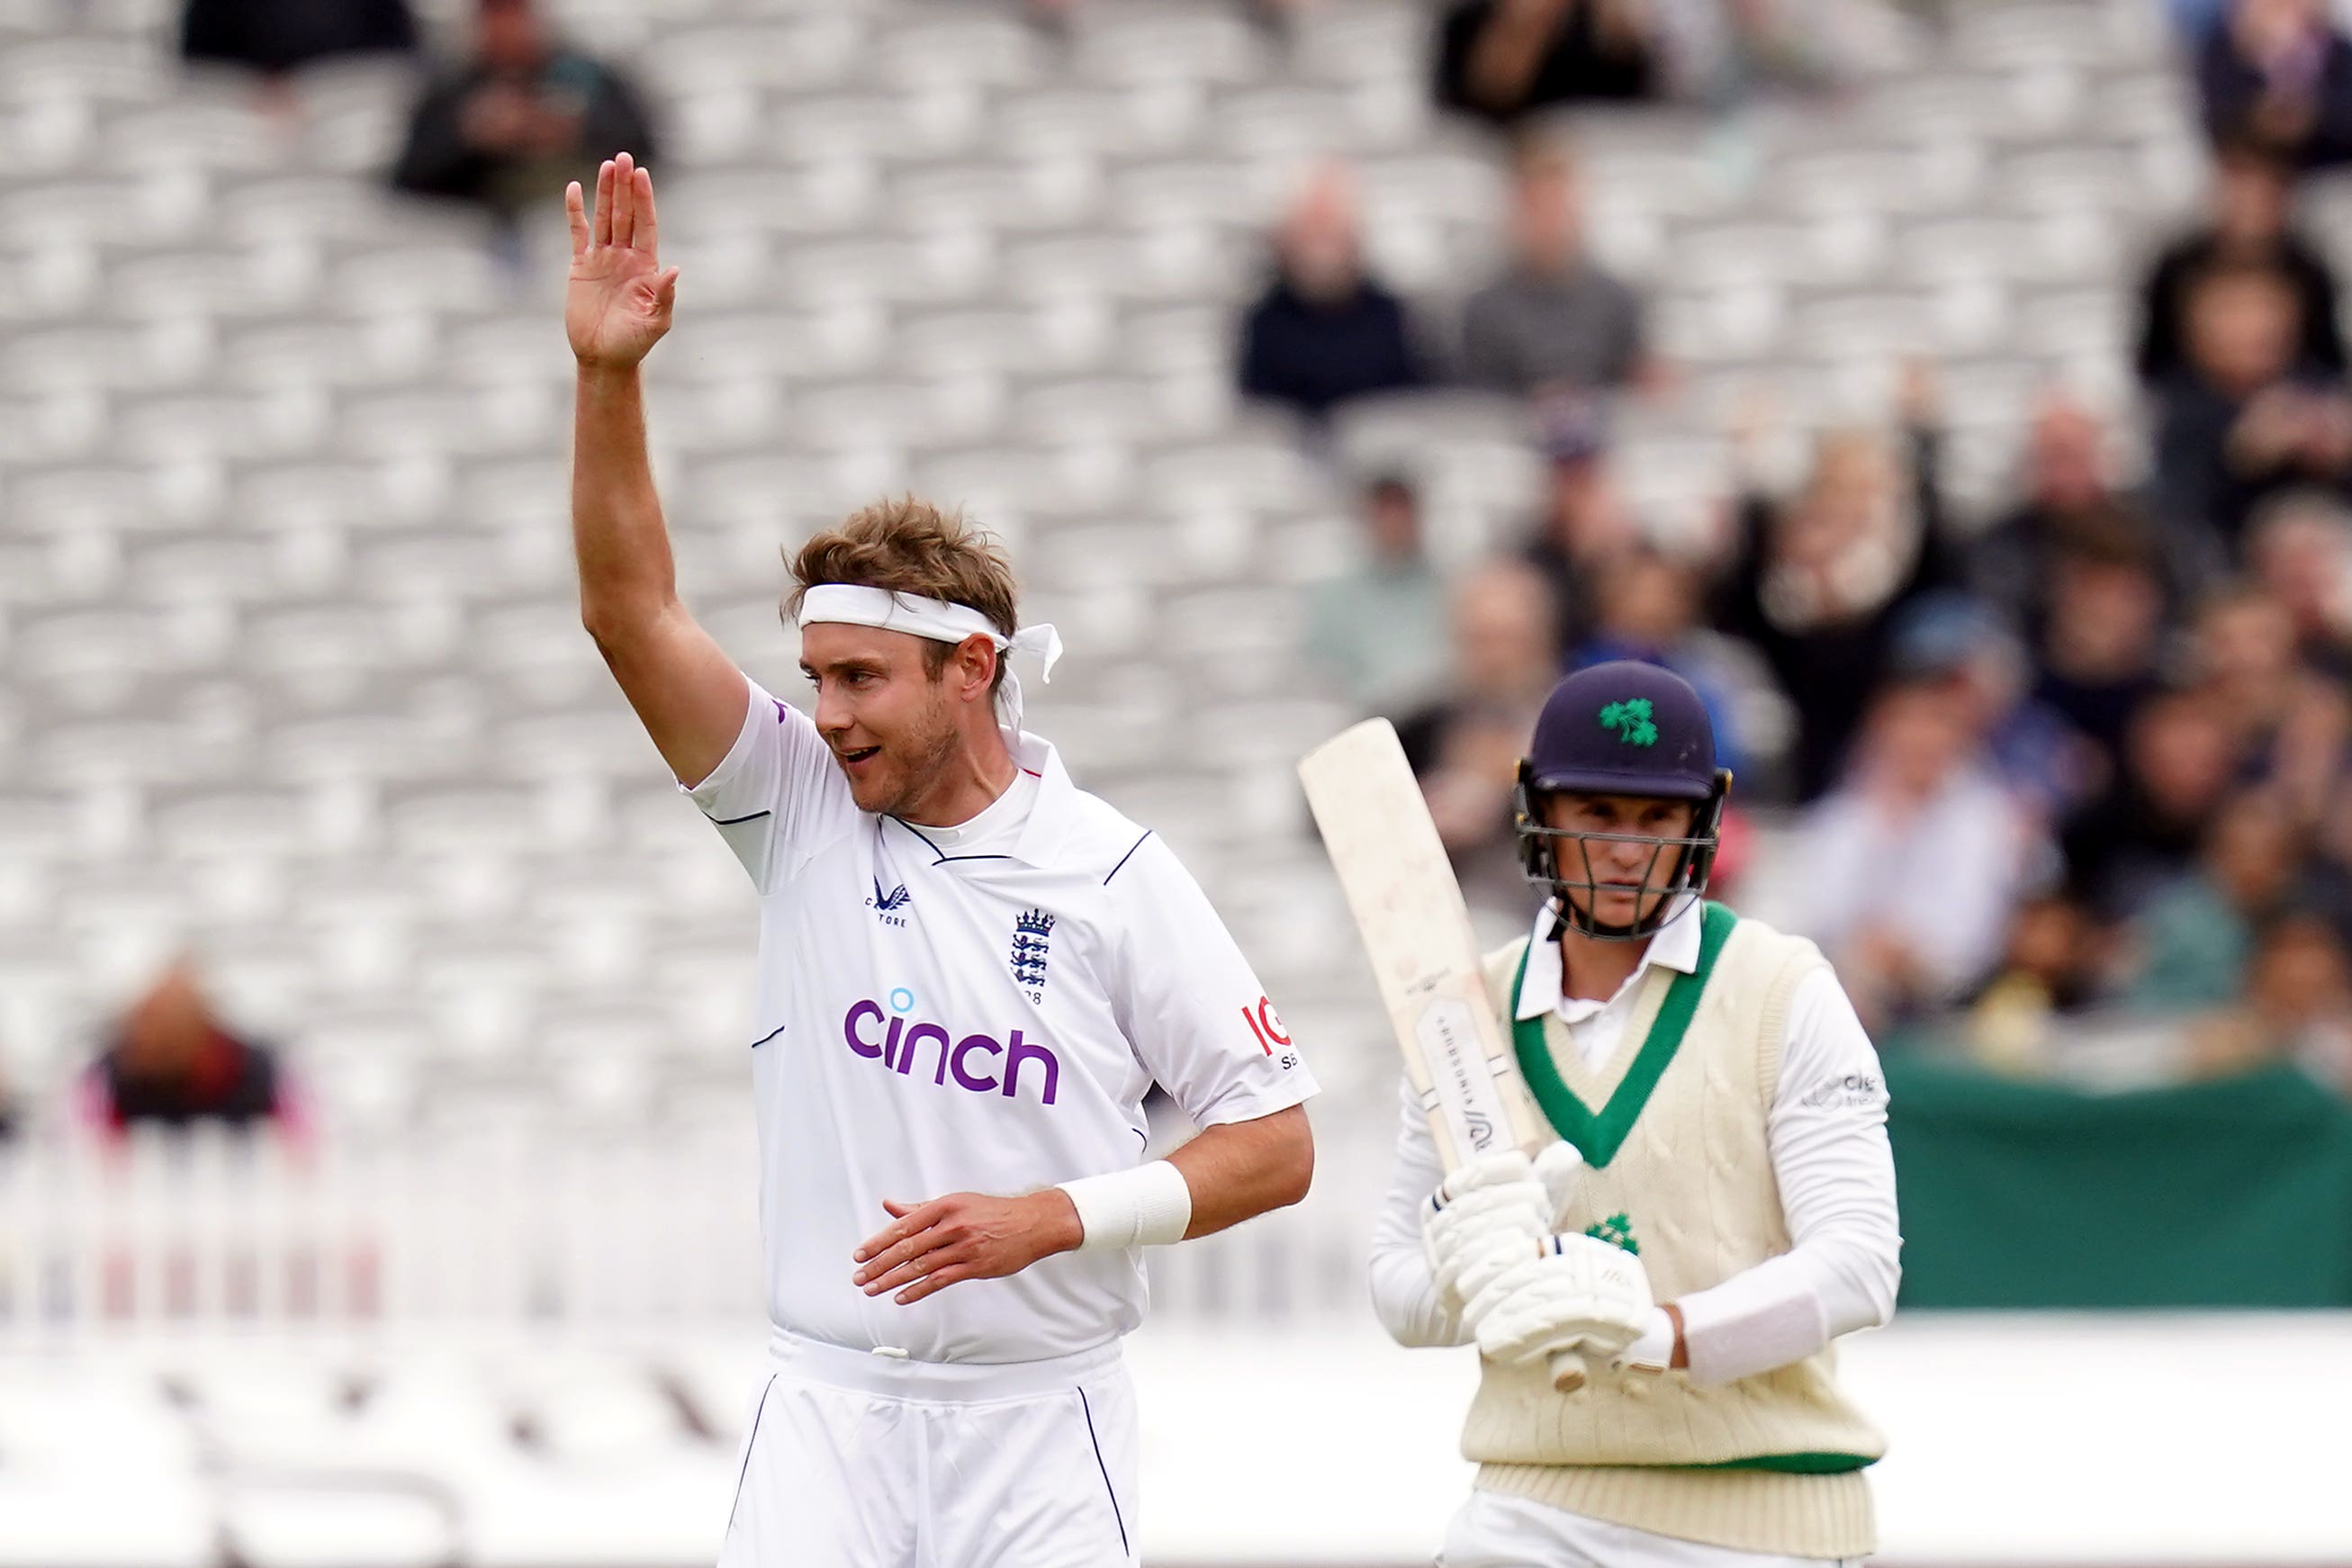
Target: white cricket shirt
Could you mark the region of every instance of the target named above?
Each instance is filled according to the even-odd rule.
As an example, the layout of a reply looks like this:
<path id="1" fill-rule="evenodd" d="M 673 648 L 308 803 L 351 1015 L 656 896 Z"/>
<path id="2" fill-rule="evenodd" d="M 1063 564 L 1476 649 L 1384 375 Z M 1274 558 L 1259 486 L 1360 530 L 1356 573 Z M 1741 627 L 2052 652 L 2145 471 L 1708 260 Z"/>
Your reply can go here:
<path id="1" fill-rule="evenodd" d="M 944 830 L 858 810 L 835 758 L 809 719 L 749 680 L 748 715 L 731 751 L 690 794 L 750 874 L 761 901 L 752 1068 L 761 1150 L 761 1209 L 771 1321 L 794 1334 L 855 1349 L 901 1348 L 919 1360 L 999 1363 L 1057 1356 L 1100 1344 L 1139 1325 L 1148 1297 L 1140 1249 L 1064 1252 L 1007 1279 L 961 1281 L 908 1307 L 855 1286 L 853 1250 L 890 1222 L 883 1199 L 912 1204 L 960 1190 L 1011 1195 L 1137 1165 L 1149 1136 L 1141 1100 L 1155 1079 L 1200 1126 L 1256 1119 L 1302 1102 L 1316 1088 L 1258 980 L 1193 879 L 1162 842 L 1071 782 L 1052 747 L 1026 732 L 1014 742 L 1015 786 L 967 823 Z"/>

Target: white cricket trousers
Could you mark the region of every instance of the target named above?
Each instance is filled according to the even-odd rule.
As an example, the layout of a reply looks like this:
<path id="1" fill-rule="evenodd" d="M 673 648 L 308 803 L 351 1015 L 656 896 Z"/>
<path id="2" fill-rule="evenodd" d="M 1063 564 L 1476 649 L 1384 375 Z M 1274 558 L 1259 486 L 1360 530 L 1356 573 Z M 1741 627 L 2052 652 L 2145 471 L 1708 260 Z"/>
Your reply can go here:
<path id="1" fill-rule="evenodd" d="M 719 1568 L 1136 1568 L 1138 1436 L 1134 1397 L 1117 1342 L 1067 1357 L 1005 1364 L 922 1363 L 849 1350 L 772 1331 L 770 1369 L 756 1390 Z"/>
<path id="2" fill-rule="evenodd" d="M 1668 1537 L 1593 1519 L 1508 1494 L 1475 1491 L 1449 1523 L 1438 1568 L 1858 1568 L 1861 1560 L 1805 1559 L 1755 1553 Z"/>

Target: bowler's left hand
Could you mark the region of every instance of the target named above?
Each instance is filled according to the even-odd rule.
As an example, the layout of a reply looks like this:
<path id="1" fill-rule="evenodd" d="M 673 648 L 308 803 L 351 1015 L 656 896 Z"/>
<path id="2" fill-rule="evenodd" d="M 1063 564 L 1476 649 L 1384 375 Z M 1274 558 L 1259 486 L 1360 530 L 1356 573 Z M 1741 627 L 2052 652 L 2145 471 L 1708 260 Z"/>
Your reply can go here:
<path id="1" fill-rule="evenodd" d="M 1000 1197 L 968 1192 L 955 1193 L 918 1205 L 883 1202 L 894 1222 L 867 1239 L 853 1255 L 859 1267 L 853 1279 L 869 1297 L 896 1289 L 895 1302 L 906 1306 L 961 1280 L 1008 1277 L 1045 1257 L 1078 1247 L 1084 1234 L 1079 1216 L 1067 1194 L 1056 1187 L 1017 1197 Z"/>

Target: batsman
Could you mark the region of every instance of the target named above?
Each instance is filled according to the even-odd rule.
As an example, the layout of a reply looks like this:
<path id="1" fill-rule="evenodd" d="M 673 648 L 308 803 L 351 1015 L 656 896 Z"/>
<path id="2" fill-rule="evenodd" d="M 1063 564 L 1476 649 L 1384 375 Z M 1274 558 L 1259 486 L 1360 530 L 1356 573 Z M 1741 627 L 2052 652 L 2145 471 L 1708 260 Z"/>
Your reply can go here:
<path id="1" fill-rule="evenodd" d="M 1395 1173 L 1373 1240 L 1371 1293 L 1383 1325 L 1404 1346 L 1478 1346 L 1481 1377 L 1462 1439 L 1477 1478 L 1445 1534 L 1442 1568 L 1724 1568 L 1863 1559 L 1875 1548 L 1867 1470 L 1885 1440 L 1837 1386 L 1832 1342 L 1890 1319 L 1896 1291 L 1900 1240 L 1881 1067 L 1848 997 L 1816 947 L 1706 900 L 1730 778 L 1719 768 L 1706 706 L 1681 678 L 1649 665 L 1616 661 L 1569 675 L 1549 696 L 1518 773 L 1515 812 L 1522 868 L 1545 897 L 1528 934 L 1485 958 L 1485 984 L 1520 1069 L 1506 1091 L 1532 1100 L 1531 1125 L 1558 1135 L 1443 1171 L 1421 1100 L 1406 1093 Z M 1584 1380 L 1552 1374 L 1564 1352 L 1582 1357 Z"/>

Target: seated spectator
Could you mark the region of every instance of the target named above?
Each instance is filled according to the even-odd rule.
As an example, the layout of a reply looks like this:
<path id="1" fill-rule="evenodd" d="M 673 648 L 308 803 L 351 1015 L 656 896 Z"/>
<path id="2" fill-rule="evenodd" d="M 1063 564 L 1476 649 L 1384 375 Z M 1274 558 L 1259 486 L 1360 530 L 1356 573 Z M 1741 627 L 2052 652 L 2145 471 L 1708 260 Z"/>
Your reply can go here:
<path id="1" fill-rule="evenodd" d="M 635 89 L 606 63 L 561 43 L 528 0 L 478 0 L 473 53 L 434 77 L 412 110 L 405 145 L 391 176 L 394 187 L 411 194 L 464 201 L 481 206 L 502 223 L 510 223 L 531 205 L 550 199 L 575 177 L 593 191 L 597 163 L 625 150 L 648 167 L 657 160 L 656 140 Z"/>
<path id="2" fill-rule="evenodd" d="M 1596 584 L 1608 564 L 1634 545 L 1636 528 L 1623 505 L 1608 459 L 1605 420 L 1596 399 L 1555 395 L 1539 408 L 1538 440 L 1548 465 L 1544 510 L 1522 555 L 1549 584 L 1557 611 L 1556 647 L 1561 656 L 1592 636 L 1597 626 Z"/>
<path id="3" fill-rule="evenodd" d="M 2165 625 L 2165 582 L 2154 545 L 2127 523 L 2078 530 L 2056 550 L 2046 569 L 2046 607 L 2034 648 L 2033 698 L 2061 715 L 2094 747 L 2092 784 L 2096 791 L 2111 787 L 2124 755 L 2126 733 L 2136 710 L 2158 692 Z"/>
<path id="4" fill-rule="evenodd" d="M 89 1069 L 85 1079 L 85 1108 L 103 1130 L 118 1133 L 137 1123 L 182 1128 L 203 1121 L 243 1129 L 266 1121 L 291 1131 L 299 1119 L 287 1076 L 271 1049 L 235 1035 L 220 1021 L 200 987 L 192 962 L 183 958 L 168 967 L 126 1013 L 113 1038 Z"/>
<path id="5" fill-rule="evenodd" d="M 1973 743 L 1982 748 L 1991 770 L 2017 802 L 2044 824 L 2067 816 L 2104 783 L 2095 749 L 2056 710 L 2036 700 L 2030 687 L 2030 666 L 2016 636 L 1983 603 L 1957 589 L 1937 589 L 1920 595 L 1899 610 L 1889 633 L 1889 670 L 1897 679 L 1937 686 L 1968 721 Z"/>
<path id="6" fill-rule="evenodd" d="M 2305 336 L 2297 286 L 2274 266 L 2262 262 L 2221 260 L 2207 266 L 2185 284 L 2181 364 L 2157 388 L 2156 477 L 2158 505 L 2184 558 L 2203 563 L 2197 574 L 2207 574 L 2236 558 L 2248 513 L 2268 492 L 2303 483 L 2340 487 L 2352 470 L 2352 403 L 2339 383 L 2300 357 Z"/>
<path id="7" fill-rule="evenodd" d="M 2162 888 L 2189 869 L 2211 819 L 2233 783 L 2239 760 L 2235 732 L 2210 696 L 2191 690 L 2162 692 L 2143 703 L 2131 720 L 2120 767 L 2105 790 L 2065 826 L 2061 839 L 2071 883 L 2083 889 L 2095 915 L 2110 921 L 2133 917 Z"/>
<path id="8" fill-rule="evenodd" d="M 2342 498 L 2323 491 L 2289 491 L 2269 500 L 2253 514 L 2249 526 L 2249 563 L 2263 590 L 2284 608 L 2293 626 L 2298 658 L 2305 665 L 2338 681 L 2352 680 L 2352 509 Z"/>
<path id="9" fill-rule="evenodd" d="M 2214 818 L 2195 870 L 2161 889 L 2130 924 L 2131 973 L 2121 996 L 2128 1005 L 2151 1010 L 2192 1011 L 2221 1005 L 2239 995 L 2258 929 L 2292 890 L 2304 845 L 2281 804 L 2255 791 L 2232 797 Z"/>
<path id="10" fill-rule="evenodd" d="M 2112 482 L 2106 431 L 2096 416 L 2071 395 L 2054 389 L 2041 396 L 2029 428 L 2017 501 L 1967 546 L 1967 574 L 1974 591 L 2032 637 L 2044 610 L 2053 560 L 2083 531 L 2147 532 L 2151 526 Z"/>
<path id="11" fill-rule="evenodd" d="M 1522 563 L 1498 561 L 1470 573 L 1456 585 L 1453 604 L 1451 668 L 1446 689 L 1437 700 L 1398 721 L 1399 736 L 1471 904 L 1484 911 L 1510 911 L 1512 920 L 1524 920 L 1528 892 L 1519 870 L 1512 826 L 1512 788 L 1533 722 L 1560 673 L 1553 637 L 1554 612 L 1543 578 Z"/>
<path id="12" fill-rule="evenodd" d="M 1972 1056 L 1988 1068 L 2014 1073 L 2038 1071 L 2055 1025 L 2086 1010 L 2102 997 L 2105 942 L 2102 929 L 2084 906 L 2062 890 L 2051 889 L 2028 898 L 2012 915 L 2005 947 L 1998 964 L 1968 1002 L 1959 1030 Z"/>
<path id="13" fill-rule="evenodd" d="M 411 53 L 417 47 L 417 27 L 406 0 L 187 0 L 181 20 L 180 53 L 190 63 L 230 65 L 252 69 L 274 86 L 293 70 L 318 60 L 369 53 Z"/>
<path id="14" fill-rule="evenodd" d="M 1430 696 L 1444 671 L 1446 648 L 1445 587 L 1424 551 L 1419 497 L 1406 478 L 1386 474 L 1364 488 L 1360 506 L 1364 547 L 1358 565 L 1309 589 L 1306 611 L 1306 652 L 1326 677 L 1367 711 L 1395 708 Z"/>
<path id="15" fill-rule="evenodd" d="M 1992 773 L 1989 758 L 1975 740 L 1967 707 L 1941 682 L 1896 681 L 1875 695 L 1844 782 L 1806 815 L 1791 861 L 1792 929 L 1817 941 L 1836 966 L 1865 1022 L 1880 1026 L 1954 997 L 1989 971 L 2008 931 L 2012 908 L 2026 882 L 2035 842 L 2031 825 Z"/>
<path id="16" fill-rule="evenodd" d="M 1779 502 L 1751 491 L 1737 506 L 1732 544 L 1713 589 L 1710 619 L 1717 629 L 1753 644 L 1798 711 L 1793 778 L 1800 799 L 1813 799 L 1832 784 L 1885 660 L 1892 620 L 1906 602 L 1957 577 L 1948 549 L 1937 475 L 1936 439 L 1920 421 L 1926 398 L 1912 397 L 1907 459 L 1874 433 L 1849 429 L 1827 433 L 1818 441 L 1811 474 L 1793 499 Z"/>
<path id="17" fill-rule="evenodd" d="M 1364 271 L 1355 183 L 1346 167 L 1333 162 L 1317 169 L 1279 228 L 1275 246 L 1275 277 L 1244 318 L 1240 374 L 1243 393 L 1291 406 L 1310 418 L 1321 418 L 1341 402 L 1361 395 L 1413 386 L 1425 380 L 1412 342 L 1403 305 Z"/>
<path id="18" fill-rule="evenodd" d="M 1641 0 L 1458 0 L 1443 16 L 1438 39 L 1435 93 L 1439 104 L 1502 126 L 1535 110 L 1581 101 L 1643 100 L 1656 92 L 1658 71 Z"/>
<path id="19" fill-rule="evenodd" d="M 2325 0 L 2231 0 L 2222 26 L 2208 37 L 2199 53 L 2197 75 L 2206 128 L 2216 142 L 2241 136 L 2257 139 L 2298 168 L 2314 169 L 2352 161 L 2352 41 L 2332 25 Z"/>
<path id="20" fill-rule="evenodd" d="M 2246 1006 L 2276 1045 L 2276 1052 L 2347 1096 L 2352 1099 L 2352 965 L 2341 928 L 2315 911 L 2291 908 L 2273 917 L 2262 932 L 2250 970 Z"/>
<path id="21" fill-rule="evenodd" d="M 2271 266 L 2291 282 L 2299 300 L 2302 334 L 2298 358 L 2310 366 L 2341 374 L 2347 363 L 2336 308 L 2337 283 L 2325 256 L 2311 240 L 2290 226 L 2294 170 L 2263 143 L 2238 134 L 2223 141 L 2216 151 L 2209 216 L 2165 247 L 2142 286 L 2142 325 L 2136 366 L 2144 382 L 2158 384 L 2184 367 L 2184 321 L 2189 285 L 2201 272 L 2219 261 L 2244 261 Z"/>
<path id="22" fill-rule="evenodd" d="M 1509 262 L 1504 274 L 1475 293 L 1465 305 L 1462 328 L 1463 374 L 1474 384 L 1523 396 L 1554 391 L 1582 393 L 1626 386 L 1648 374 L 1641 298 L 1630 285 L 1599 265 L 1585 249 L 1578 177 L 1572 159 L 1558 146 L 1531 144 L 1519 150 L 1514 168 Z"/>
<path id="23" fill-rule="evenodd" d="M 2297 657 L 2295 628 L 2284 605 L 2251 584 L 2217 590 L 2200 609 L 2192 647 L 2196 669 L 2206 682 L 2231 731 L 2242 771 L 2251 779 L 2271 784 L 2281 805 L 2298 824 L 2317 825 L 2341 776 L 2349 724 L 2343 689 L 2305 667 Z"/>
<path id="24" fill-rule="evenodd" d="M 2311 910 L 2290 905 L 2266 921 L 2256 939 L 2242 1001 L 2213 1017 L 2194 1037 L 2195 1066 L 2209 1075 L 2246 1071 L 2281 1061 L 2293 1062 L 2326 1085 L 2352 1098 L 2352 965 L 2342 933 L 2331 921 Z"/>
<path id="25" fill-rule="evenodd" d="M 1592 636 L 1573 649 L 1565 663 L 1570 670 L 1606 662 L 1631 660 L 1657 665 L 1679 675 L 1694 688 L 1706 709 L 1715 738 L 1718 764 L 1743 777 L 1748 765 L 1738 720 L 1732 702 L 1732 673 L 1697 621 L 1701 587 L 1696 572 L 1654 546 L 1634 543 L 1601 564 L 1595 598 L 1597 624 Z"/>

